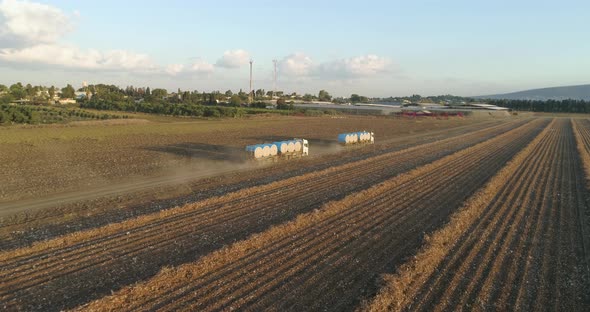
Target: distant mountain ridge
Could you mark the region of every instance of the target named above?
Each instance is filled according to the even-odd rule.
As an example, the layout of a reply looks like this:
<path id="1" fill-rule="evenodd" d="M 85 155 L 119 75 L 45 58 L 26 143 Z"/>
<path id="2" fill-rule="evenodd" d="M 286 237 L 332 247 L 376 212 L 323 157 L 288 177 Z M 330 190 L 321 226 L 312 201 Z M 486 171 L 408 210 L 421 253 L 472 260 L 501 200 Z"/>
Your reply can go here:
<path id="1" fill-rule="evenodd" d="M 487 99 L 498 99 L 521 100 L 559 100 L 572 99 L 590 101 L 590 84 L 583 85 L 554 87 L 535 89 L 503 94 L 487 95 L 474 97 L 474 98 Z"/>

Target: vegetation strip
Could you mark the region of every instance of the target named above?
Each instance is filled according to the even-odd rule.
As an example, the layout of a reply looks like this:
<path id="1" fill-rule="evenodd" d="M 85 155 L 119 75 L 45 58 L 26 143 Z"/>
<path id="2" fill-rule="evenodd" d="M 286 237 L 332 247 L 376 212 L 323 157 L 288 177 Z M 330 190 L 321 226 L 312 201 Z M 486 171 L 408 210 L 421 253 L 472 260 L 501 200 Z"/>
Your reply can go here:
<path id="1" fill-rule="evenodd" d="M 122 306 L 169 310 L 184 309 L 209 310 L 235 308 L 273 309 L 322 308 L 327 300 L 336 300 L 330 308 L 335 310 L 346 308 L 371 277 L 360 274 L 374 263 L 381 270 L 389 261 L 383 252 L 389 252 L 392 242 L 402 251 L 411 248 L 406 242 L 417 240 L 417 234 L 437 224 L 442 217 L 474 187 L 481 184 L 535 134 L 538 121 L 411 171 L 364 191 L 326 205 L 319 211 L 301 215 L 294 221 L 271 229 L 209 255 L 195 263 L 164 271 L 155 278 L 90 305 L 90 310 Z M 444 189 L 458 187 L 449 182 L 458 179 L 465 188 L 456 196 L 441 198 Z M 440 212 L 431 204 L 443 198 L 445 210 Z M 470 174 L 470 169 L 482 169 L 478 175 Z M 347 287 L 332 287 L 339 280 Z M 351 296 L 341 296 L 333 291 L 343 291 Z M 423 181 L 431 181 L 429 187 L 425 190 Z M 359 261 L 371 256 L 370 261 Z M 392 226 L 401 230 L 392 232 Z M 490 155 L 489 149 L 497 151 Z"/>

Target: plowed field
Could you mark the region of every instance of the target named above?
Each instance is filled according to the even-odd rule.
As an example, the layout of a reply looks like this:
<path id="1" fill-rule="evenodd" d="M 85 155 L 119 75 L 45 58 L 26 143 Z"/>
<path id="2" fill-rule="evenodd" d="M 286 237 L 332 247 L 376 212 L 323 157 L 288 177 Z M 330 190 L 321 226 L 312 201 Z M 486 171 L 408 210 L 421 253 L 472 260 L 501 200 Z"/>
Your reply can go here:
<path id="1" fill-rule="evenodd" d="M 435 239 L 444 239 L 451 245 L 438 262 L 434 262 L 436 248 L 440 250 L 442 246 L 430 245 L 425 251 L 430 257 L 425 254 L 394 278 L 373 303 L 370 310 L 453 311 L 470 309 L 503 311 L 508 310 L 535 311 L 545 310 L 566 311 L 586 311 L 590 303 L 588 260 L 588 209 L 585 201 L 588 194 L 586 189 L 582 163 L 577 151 L 575 137 L 580 139 L 582 155 L 588 150 L 588 121 L 578 123 L 579 134 L 575 135 L 570 119 L 561 119 L 555 121 L 516 163 L 489 185 L 493 192 L 484 195 L 484 201 L 467 207 L 449 226 L 461 225 L 463 231 L 450 236 L 448 231 L 437 233 Z M 469 209 L 479 213 L 475 219 L 468 216 Z M 418 274 L 427 270 L 431 276 L 421 278 Z"/>
<path id="2" fill-rule="evenodd" d="M 477 121 L 468 119 L 429 120 L 414 120 L 350 116 L 335 118 L 255 118 L 251 120 L 232 120 L 197 122 L 153 123 L 105 126 L 99 125 L 68 127 L 0 128 L 0 192 L 8 196 L 0 196 L 0 251 L 77 231 L 93 228 L 239 190 L 244 188 L 260 185 L 402 149 L 496 126 L 511 127 L 523 121 L 495 119 Z M 276 164 L 243 162 L 243 145 L 297 136 L 309 139 L 312 147 L 310 157 Z M 377 144 L 363 148 L 343 148 L 335 142 L 337 132 L 372 128 L 380 135 Z M 77 170 L 83 166 L 99 168 L 102 173 Z"/>
<path id="3" fill-rule="evenodd" d="M 117 311 L 149 310 L 180 311 L 252 310 L 300 311 L 309 310 L 347 311 L 363 308 L 375 310 L 458 310 L 462 309 L 525 310 L 584 310 L 590 304 L 588 270 L 588 225 L 587 190 L 584 167 L 590 173 L 590 121 L 580 120 L 542 118 L 469 126 L 446 136 L 404 146 L 383 144 L 371 150 L 348 151 L 345 161 L 325 156 L 334 161 L 285 175 L 281 179 L 265 180 L 265 175 L 253 176 L 266 183 L 237 183 L 222 195 L 204 197 L 186 205 L 105 223 L 68 233 L 0 253 L 0 306 L 7 310 L 52 311 L 66 309 Z M 433 242 L 445 240 L 444 248 L 435 249 Z M 414 277 L 409 283 L 404 276 Z"/>

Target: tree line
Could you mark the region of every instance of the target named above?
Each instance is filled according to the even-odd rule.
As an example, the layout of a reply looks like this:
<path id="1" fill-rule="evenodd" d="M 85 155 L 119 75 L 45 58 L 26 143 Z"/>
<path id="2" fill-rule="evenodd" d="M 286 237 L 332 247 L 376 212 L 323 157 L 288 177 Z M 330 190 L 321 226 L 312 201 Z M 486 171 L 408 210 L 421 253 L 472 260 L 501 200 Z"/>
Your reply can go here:
<path id="1" fill-rule="evenodd" d="M 23 123 L 34 124 L 40 122 L 40 117 L 38 112 L 31 107 L 23 106 L 16 106 L 4 104 L 0 104 L 0 124 L 15 123 Z"/>
<path id="2" fill-rule="evenodd" d="M 477 102 L 481 101 L 519 111 L 567 113 L 590 113 L 590 101 L 568 99 L 564 100 L 509 100 L 495 99 L 485 100 L 449 95 L 432 96 L 424 97 L 416 94 L 405 97 L 371 98 L 357 94 L 353 94 L 347 98 L 335 98 L 327 90 L 320 90 L 317 95 L 267 91 L 263 89 L 253 90 L 251 95 L 241 90 L 235 94 L 232 90 L 206 92 L 179 90 L 171 94 L 165 89 L 161 88 L 139 87 L 128 86 L 123 88 L 113 85 L 101 84 L 89 85 L 76 90 L 69 84 L 62 88 L 39 86 L 25 85 L 19 82 L 8 86 L 0 84 L 0 104 L 7 104 L 22 100 L 29 104 L 42 105 L 52 104 L 53 98 L 76 98 L 76 91 L 87 95 L 78 102 L 81 108 L 87 108 L 172 115 L 179 116 L 230 116 L 234 117 L 242 115 L 243 111 L 234 108 L 245 107 L 265 109 L 269 100 L 276 99 L 277 109 L 288 110 L 294 110 L 292 100 L 333 102 L 337 103 L 368 103 L 372 101 L 391 102 L 423 102 L 444 104 Z M 24 119 L 15 111 L 10 113 L 11 119 Z M 3 119 L 7 119 L 9 113 L 5 111 Z M 20 112 L 23 116 L 27 116 L 25 112 Z"/>
<path id="3" fill-rule="evenodd" d="M 53 86 L 48 87 L 44 86 L 33 86 L 29 84 L 24 85 L 19 82 L 8 86 L 0 84 L 0 104 L 6 104 L 21 100 L 25 100 L 32 104 L 50 104 L 54 98 L 59 98 L 63 99 L 70 98 L 75 98 L 75 89 L 69 84 L 60 89 Z"/>
<path id="4" fill-rule="evenodd" d="M 9 86 L 0 84 L 0 103 L 9 103 L 24 100 L 33 104 L 52 104 L 54 99 L 76 99 L 76 91 L 83 94 L 88 98 L 98 95 L 102 99 L 114 101 L 121 101 L 126 98 L 141 99 L 151 102 L 163 99 L 169 102 L 185 102 L 196 103 L 204 105 L 215 102 L 226 102 L 236 106 L 248 103 L 278 99 L 288 101 L 292 100 L 313 101 L 331 101 L 335 100 L 329 92 L 321 89 L 317 95 L 309 94 L 286 93 L 282 91 L 267 91 L 263 89 L 252 90 L 250 94 L 240 89 L 236 94 L 231 89 L 224 92 L 218 91 L 205 92 L 176 90 L 178 92 L 170 93 L 164 88 L 149 89 L 151 87 L 137 87 L 129 86 L 122 88 L 114 85 L 98 84 L 81 87 L 77 90 L 69 84 L 62 88 L 42 86 L 34 86 L 30 84 L 23 85 L 20 81 Z"/>
<path id="5" fill-rule="evenodd" d="M 563 100 L 548 100 L 544 101 L 538 100 L 515 100 L 493 99 L 491 100 L 486 100 L 486 102 L 495 105 L 509 108 L 513 110 L 520 111 L 542 112 L 555 113 L 590 113 L 590 101 L 569 99 Z"/>
<path id="6" fill-rule="evenodd" d="M 128 115 L 116 115 L 112 114 L 87 111 L 80 109 L 71 109 L 63 107 L 55 107 L 32 105 L 18 105 L 0 104 L 0 124 L 45 124 L 58 123 L 79 120 L 100 120 L 124 118 L 124 119 L 128 118 Z"/>
<path id="7" fill-rule="evenodd" d="M 116 111 L 133 112 L 139 112 L 153 114 L 157 114 L 177 116 L 206 117 L 242 117 L 245 113 L 244 109 L 238 107 L 208 106 L 192 103 L 170 103 L 158 101 L 154 101 L 150 102 L 146 101 L 137 102 L 131 101 L 117 101 L 101 99 L 94 99 L 87 101 L 83 101 L 79 104 L 81 108 Z"/>

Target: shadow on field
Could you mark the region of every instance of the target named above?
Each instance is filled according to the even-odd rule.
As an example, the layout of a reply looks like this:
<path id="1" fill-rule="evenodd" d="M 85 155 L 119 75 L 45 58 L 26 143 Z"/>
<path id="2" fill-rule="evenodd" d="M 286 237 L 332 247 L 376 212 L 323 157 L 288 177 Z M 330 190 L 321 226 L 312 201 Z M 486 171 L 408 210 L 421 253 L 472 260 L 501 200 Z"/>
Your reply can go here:
<path id="1" fill-rule="evenodd" d="M 202 159 L 234 162 L 239 163 L 246 161 L 246 154 L 243 149 L 235 147 L 200 143 L 178 143 L 180 144 L 175 144 L 163 146 L 157 146 L 147 147 L 146 149 L 151 151 L 162 152 L 193 159 Z"/>

